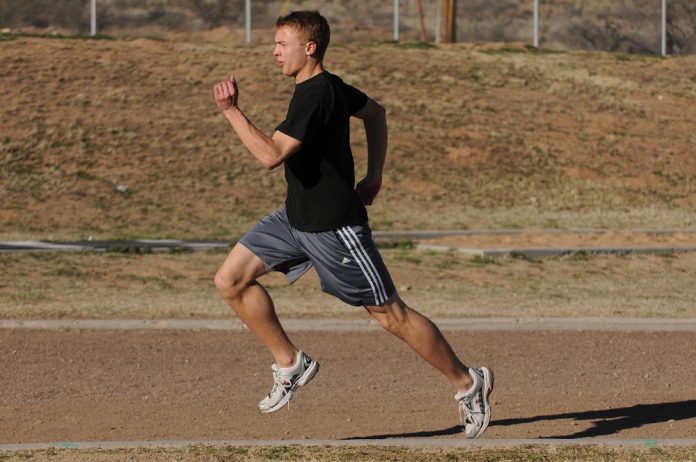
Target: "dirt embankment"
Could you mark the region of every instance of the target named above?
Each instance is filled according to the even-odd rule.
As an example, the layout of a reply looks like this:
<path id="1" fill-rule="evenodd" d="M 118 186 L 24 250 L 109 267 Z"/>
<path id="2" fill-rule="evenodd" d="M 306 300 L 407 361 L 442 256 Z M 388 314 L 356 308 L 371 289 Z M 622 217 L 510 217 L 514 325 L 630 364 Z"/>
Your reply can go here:
<path id="1" fill-rule="evenodd" d="M 359 44 L 330 48 L 326 66 L 386 105 L 390 127 L 390 151 L 383 189 L 370 214 L 375 229 L 506 227 L 681 227 L 694 225 L 696 174 L 692 120 L 696 117 L 694 58 L 667 59 L 594 53 L 537 53 L 518 45 L 423 48 L 407 45 Z M 264 172 L 256 165 L 217 112 L 211 97 L 212 84 L 235 71 L 240 83 L 242 108 L 262 131 L 270 133 L 285 114 L 293 83 L 277 72 L 268 46 L 234 47 L 221 43 L 160 42 L 151 40 L 105 41 L 18 38 L 0 42 L 0 117 L 3 129 L 0 143 L 0 235 L 5 238 L 168 237 L 235 237 L 267 212 L 282 204 L 285 186 L 281 171 Z M 358 123 L 353 138 L 358 174 L 364 171 L 366 143 Z"/>

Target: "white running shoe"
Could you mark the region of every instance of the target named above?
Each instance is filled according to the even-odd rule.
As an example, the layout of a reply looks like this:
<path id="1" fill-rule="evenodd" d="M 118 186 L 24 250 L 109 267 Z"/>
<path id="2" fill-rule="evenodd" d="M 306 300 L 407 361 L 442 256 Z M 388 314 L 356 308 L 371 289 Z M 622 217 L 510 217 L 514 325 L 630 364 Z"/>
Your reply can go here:
<path id="1" fill-rule="evenodd" d="M 485 367 L 480 368 L 470 368 L 469 372 L 475 383 L 467 393 L 459 392 L 455 395 L 455 399 L 458 403 L 460 418 L 466 438 L 473 439 L 478 438 L 485 430 L 490 422 L 491 412 L 489 397 L 493 389 L 494 379 L 492 371 Z"/>
<path id="2" fill-rule="evenodd" d="M 289 402 L 297 388 L 306 384 L 314 377 L 319 368 L 319 363 L 300 351 L 297 356 L 296 364 L 289 368 L 281 368 L 274 364 L 272 366 L 274 381 L 273 387 L 266 398 L 259 402 L 258 407 L 259 411 L 263 413 L 269 413 L 274 412 L 282 408 L 285 404 Z"/>

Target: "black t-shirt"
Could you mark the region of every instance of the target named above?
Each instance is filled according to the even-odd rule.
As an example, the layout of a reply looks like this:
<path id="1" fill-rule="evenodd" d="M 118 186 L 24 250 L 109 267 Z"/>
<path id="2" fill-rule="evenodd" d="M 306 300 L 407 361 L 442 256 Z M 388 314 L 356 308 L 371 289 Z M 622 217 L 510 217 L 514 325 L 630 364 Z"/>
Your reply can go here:
<path id="1" fill-rule="evenodd" d="M 308 232 L 317 232 L 330 230 L 367 221 L 367 213 L 355 190 L 355 177 L 353 157 L 350 146 L 350 117 L 366 105 L 368 98 L 364 93 L 345 83 L 337 76 L 325 71 L 296 85 L 286 118 L 276 129 L 302 142 L 300 149 L 285 161 L 285 175 L 288 186 L 287 190 L 286 207 L 289 222 L 296 229 Z"/>

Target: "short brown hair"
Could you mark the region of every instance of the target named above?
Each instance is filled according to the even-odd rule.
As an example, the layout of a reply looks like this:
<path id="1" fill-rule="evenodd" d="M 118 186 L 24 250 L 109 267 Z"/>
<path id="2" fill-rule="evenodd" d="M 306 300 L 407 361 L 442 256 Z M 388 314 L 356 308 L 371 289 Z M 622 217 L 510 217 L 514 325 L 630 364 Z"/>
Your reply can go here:
<path id="1" fill-rule="evenodd" d="M 316 50 L 314 54 L 314 58 L 321 62 L 328 47 L 330 40 L 330 30 L 328 22 L 325 17 L 321 16 L 317 10 L 306 10 L 304 11 L 294 11 L 284 16 L 279 17 L 275 23 L 276 28 L 287 26 L 291 27 L 297 31 L 301 39 L 307 42 L 311 41 L 316 43 Z"/>

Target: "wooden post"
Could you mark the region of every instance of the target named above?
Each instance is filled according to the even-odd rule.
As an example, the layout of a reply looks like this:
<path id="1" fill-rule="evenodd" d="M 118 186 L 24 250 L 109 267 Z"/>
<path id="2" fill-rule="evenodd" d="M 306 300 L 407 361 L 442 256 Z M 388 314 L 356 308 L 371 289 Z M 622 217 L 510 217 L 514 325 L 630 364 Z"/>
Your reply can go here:
<path id="1" fill-rule="evenodd" d="M 421 39 L 422 43 L 427 41 L 427 36 L 425 27 L 423 7 L 422 0 L 417 0 L 417 5 L 419 20 L 419 26 Z"/>
<path id="2" fill-rule="evenodd" d="M 443 4 L 444 6 L 444 28 L 445 26 L 443 42 L 448 43 L 453 43 L 456 39 L 456 32 L 455 28 L 456 22 L 456 0 L 445 0 Z"/>

